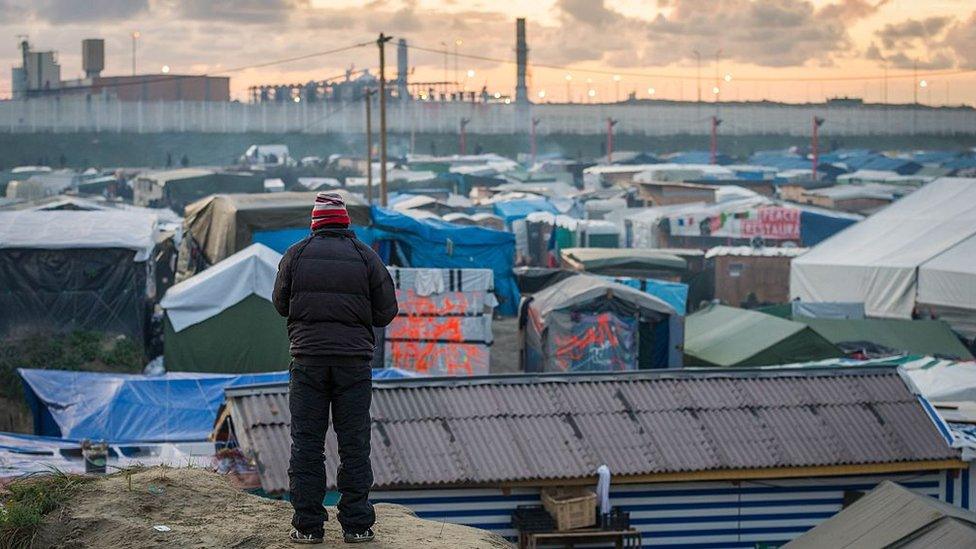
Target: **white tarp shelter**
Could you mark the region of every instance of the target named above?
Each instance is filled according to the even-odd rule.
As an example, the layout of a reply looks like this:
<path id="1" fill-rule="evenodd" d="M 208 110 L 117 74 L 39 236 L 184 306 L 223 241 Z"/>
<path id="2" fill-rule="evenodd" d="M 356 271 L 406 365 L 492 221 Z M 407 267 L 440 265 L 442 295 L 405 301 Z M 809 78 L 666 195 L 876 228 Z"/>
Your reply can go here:
<path id="1" fill-rule="evenodd" d="M 253 244 L 200 273 L 170 288 L 159 304 L 165 310 L 176 332 L 215 316 L 253 294 L 257 295 L 270 302 L 281 254 L 261 244 Z"/>
<path id="2" fill-rule="evenodd" d="M 791 297 L 812 302 L 864 302 L 867 316 L 885 318 L 910 318 L 917 305 L 923 314 L 930 312 L 945 319 L 956 329 L 971 337 L 976 335 L 976 323 L 969 321 L 970 329 L 955 320 L 976 316 L 976 261 L 971 260 L 976 252 L 976 178 L 940 178 L 866 219 L 829 238 L 792 262 L 791 275 Z"/>
<path id="3" fill-rule="evenodd" d="M 90 249 L 117 248 L 135 250 L 134 262 L 141 262 L 149 258 L 155 246 L 155 238 L 158 219 L 156 215 L 139 212 L 117 211 L 76 211 L 70 210 L 48 211 L 21 210 L 17 211 L 0 212 L 0 248 L 61 249 Z"/>

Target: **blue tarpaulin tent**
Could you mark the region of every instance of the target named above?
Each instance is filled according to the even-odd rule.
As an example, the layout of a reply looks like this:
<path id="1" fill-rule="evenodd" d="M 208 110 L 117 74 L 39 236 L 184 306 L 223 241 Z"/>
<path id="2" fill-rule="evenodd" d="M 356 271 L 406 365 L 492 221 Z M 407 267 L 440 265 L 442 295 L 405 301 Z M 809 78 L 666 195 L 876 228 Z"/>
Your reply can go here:
<path id="1" fill-rule="evenodd" d="M 622 284 L 649 294 L 658 298 L 671 305 L 680 316 L 685 316 L 687 307 L 687 300 L 689 285 L 682 283 L 646 278 L 620 277 L 613 277 L 601 276 L 601 278 Z"/>
<path id="2" fill-rule="evenodd" d="M 376 240 L 391 240 L 396 241 L 402 266 L 440 268 L 488 268 L 494 271 L 495 292 L 499 299 L 499 313 L 510 316 L 516 315 L 520 297 L 513 272 L 514 260 L 515 236 L 510 233 L 481 227 L 456 225 L 437 219 L 417 219 L 395 211 L 373 206 L 372 211 L 373 224 L 372 235 Z"/>
<path id="3" fill-rule="evenodd" d="M 288 372 L 236 375 L 176 372 L 157 376 L 55 370 L 19 369 L 27 401 L 33 417 L 36 435 L 56 437 L 75 440 L 87 439 L 117 442 L 173 442 L 206 440 L 211 433 L 226 387 L 259 384 L 288 382 Z M 385 379 L 411 376 L 407 371 L 374 370 L 374 379 Z"/>
<path id="4" fill-rule="evenodd" d="M 528 198 L 495 203 L 493 207 L 495 215 L 501 217 L 505 222 L 507 226 L 511 226 L 511 222 L 527 217 L 529 214 L 537 212 L 546 212 L 555 215 L 560 213 L 552 203 L 543 198 Z"/>

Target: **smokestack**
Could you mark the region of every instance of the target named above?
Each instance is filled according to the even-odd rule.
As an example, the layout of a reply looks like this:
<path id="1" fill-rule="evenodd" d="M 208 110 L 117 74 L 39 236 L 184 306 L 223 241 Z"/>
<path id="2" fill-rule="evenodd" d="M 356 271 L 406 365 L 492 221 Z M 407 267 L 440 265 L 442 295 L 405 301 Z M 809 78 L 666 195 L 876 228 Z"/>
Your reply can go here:
<path id="1" fill-rule="evenodd" d="M 527 48 L 525 26 L 526 18 L 518 18 L 516 21 L 516 44 L 517 66 L 517 79 L 515 99 L 517 104 L 524 104 L 528 103 L 528 95 L 526 83 Z"/>
<path id="2" fill-rule="evenodd" d="M 396 86 L 398 98 L 405 101 L 408 97 L 407 81 L 409 68 L 408 61 L 408 51 L 406 39 L 400 38 L 397 44 L 397 71 Z"/>
<path id="3" fill-rule="evenodd" d="M 82 41 L 82 67 L 85 72 L 86 78 L 91 78 L 98 77 L 104 68 L 104 39 L 86 39 Z"/>

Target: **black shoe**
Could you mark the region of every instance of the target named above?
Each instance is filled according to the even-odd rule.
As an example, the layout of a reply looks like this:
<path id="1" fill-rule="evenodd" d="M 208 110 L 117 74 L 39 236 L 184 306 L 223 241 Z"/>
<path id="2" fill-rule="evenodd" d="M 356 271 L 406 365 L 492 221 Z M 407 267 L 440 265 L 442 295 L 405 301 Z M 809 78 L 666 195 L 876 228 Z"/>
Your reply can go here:
<path id="1" fill-rule="evenodd" d="M 358 532 L 348 531 L 344 531 L 343 535 L 345 543 L 362 543 L 369 542 L 374 540 L 374 533 L 369 527 L 364 531 Z"/>
<path id="2" fill-rule="evenodd" d="M 319 535 L 313 534 L 304 534 L 293 528 L 289 536 L 290 542 L 297 544 L 319 544 L 323 543 L 324 535 L 320 534 Z"/>

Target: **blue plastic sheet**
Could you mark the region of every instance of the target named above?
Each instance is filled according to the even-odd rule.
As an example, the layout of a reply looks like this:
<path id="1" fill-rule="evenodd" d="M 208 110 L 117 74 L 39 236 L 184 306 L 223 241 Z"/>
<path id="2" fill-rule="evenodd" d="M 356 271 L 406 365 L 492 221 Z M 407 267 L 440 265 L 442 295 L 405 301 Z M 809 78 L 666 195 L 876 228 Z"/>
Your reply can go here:
<path id="1" fill-rule="evenodd" d="M 628 277 L 617 277 L 601 276 L 601 278 L 622 284 L 641 291 L 658 298 L 664 301 L 673 307 L 680 316 L 686 316 L 688 291 L 689 286 L 685 283 L 665 281 L 654 279 L 647 279 Z"/>
<path id="2" fill-rule="evenodd" d="M 559 213 L 556 207 L 550 202 L 543 198 L 532 198 L 530 199 L 521 199 L 495 203 L 493 207 L 495 215 L 500 216 L 509 227 L 514 220 L 523 219 L 532 213 L 539 212 L 546 212 L 555 215 Z"/>
<path id="3" fill-rule="evenodd" d="M 372 211 L 374 238 L 395 240 L 409 267 L 450 268 L 488 268 L 494 271 L 495 290 L 498 297 L 500 315 L 516 316 L 520 296 L 513 271 L 515 251 L 515 236 L 510 233 L 481 227 L 456 225 L 436 219 L 419 220 L 401 213 L 373 206 Z"/>
<path id="4" fill-rule="evenodd" d="M 20 369 L 27 401 L 33 416 L 36 435 L 76 440 L 87 439 L 115 442 L 177 442 L 206 440 L 212 431 L 219 407 L 224 402 L 224 389 L 235 386 L 288 382 L 287 371 L 239 375 L 175 372 L 157 376 L 53 370 Z M 411 373 L 385 369 L 372 372 L 375 379 L 412 377 Z"/>

